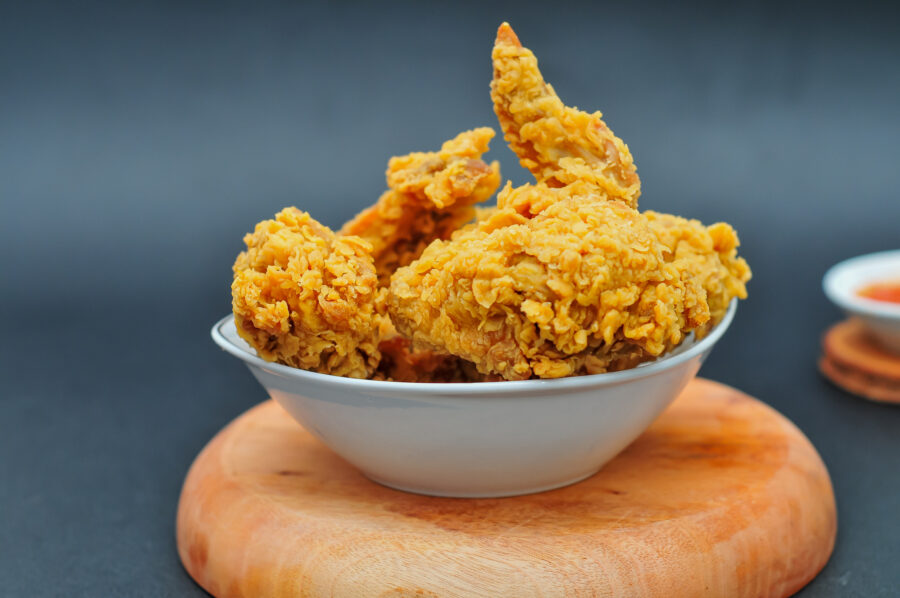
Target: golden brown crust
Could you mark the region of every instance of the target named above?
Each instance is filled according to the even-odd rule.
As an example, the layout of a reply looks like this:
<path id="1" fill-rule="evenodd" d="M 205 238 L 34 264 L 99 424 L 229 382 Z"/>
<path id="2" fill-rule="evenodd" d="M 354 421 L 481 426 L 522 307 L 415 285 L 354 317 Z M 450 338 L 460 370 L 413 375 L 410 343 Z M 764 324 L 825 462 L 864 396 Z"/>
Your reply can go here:
<path id="1" fill-rule="evenodd" d="M 551 86 L 544 81 L 533 53 L 522 46 L 512 29 L 506 22 L 499 28 L 493 52 L 494 76 L 490 90 L 495 110 L 506 140 L 520 159 L 521 165 L 531 171 L 538 181 L 553 187 L 561 187 L 578 180 L 587 181 L 601 189 L 611 198 L 619 199 L 635 207 L 640 193 L 640 183 L 628 146 L 605 125 L 600 112 L 588 113 L 564 105 Z"/>
<path id="2" fill-rule="evenodd" d="M 498 200 L 500 207 L 487 218 L 456 233 L 450 241 L 433 243 L 415 263 L 394 273 L 387 307 L 397 329 L 417 342 L 474 362 L 483 374 L 497 374 L 507 379 L 549 378 L 626 369 L 676 347 L 692 330 L 702 336 L 714 319 L 720 319 L 731 298 L 746 296 L 744 283 L 750 275 L 745 262 L 734 254 L 737 238 L 726 224 L 705 228 L 697 222 L 657 215 L 652 220 L 623 204 L 598 194 L 581 194 L 575 186 L 552 188 L 540 185 L 504 189 Z"/>
<path id="3" fill-rule="evenodd" d="M 274 219 L 261 222 L 243 239 L 248 249 L 239 255 L 233 267 L 234 277 L 232 285 L 233 309 L 238 333 L 265 359 L 312 371 L 350 377 L 365 378 L 373 373 L 381 357 L 377 347 L 384 318 L 376 311 L 377 278 L 371 256 L 371 245 L 357 237 L 338 237 L 330 230 L 296 208 L 285 208 Z"/>
<path id="4" fill-rule="evenodd" d="M 393 271 L 417 258 L 432 240 L 449 238 L 452 232 L 475 217 L 474 205 L 487 199 L 495 192 L 500 182 L 499 163 L 487 164 L 480 159 L 494 135 L 493 129 L 485 127 L 464 132 L 443 144 L 441 150 L 434 152 L 417 152 L 390 159 L 386 176 L 389 189 L 381 196 L 376 204 L 363 211 L 343 226 L 339 234 L 359 236 L 372 244 L 374 263 L 382 284 L 387 284 Z"/>
<path id="5" fill-rule="evenodd" d="M 567 195 L 567 189 L 537 187 L 557 200 L 531 219 L 504 207 L 487 220 L 457 233 L 450 242 L 434 242 L 417 261 L 395 273 L 388 298 L 390 314 L 399 331 L 416 341 L 474 362 L 483 374 L 496 373 L 507 379 L 567 376 L 583 372 L 589 355 L 592 372 L 617 366 L 617 344 L 626 341 L 647 354 L 624 348 L 630 356 L 623 365 L 654 356 L 682 339 L 684 287 L 673 268 L 667 268 L 655 238 L 638 213 L 619 202 L 608 201 L 605 197 Z M 508 188 L 498 201 L 503 205 Z"/>
<path id="6" fill-rule="evenodd" d="M 720 222 L 706 227 L 699 221 L 647 210 L 643 214 L 657 239 L 664 247 L 664 258 L 678 268 L 682 278 L 702 288 L 706 295 L 705 301 L 687 307 L 693 314 L 692 319 L 709 317 L 710 327 L 718 323 L 724 316 L 732 299 L 736 297 L 742 299 L 747 298 L 746 283 L 752 276 L 746 260 L 737 256 L 737 248 L 740 244 L 736 233 L 730 225 Z M 706 330 L 698 330 L 698 336 L 702 337 Z"/>

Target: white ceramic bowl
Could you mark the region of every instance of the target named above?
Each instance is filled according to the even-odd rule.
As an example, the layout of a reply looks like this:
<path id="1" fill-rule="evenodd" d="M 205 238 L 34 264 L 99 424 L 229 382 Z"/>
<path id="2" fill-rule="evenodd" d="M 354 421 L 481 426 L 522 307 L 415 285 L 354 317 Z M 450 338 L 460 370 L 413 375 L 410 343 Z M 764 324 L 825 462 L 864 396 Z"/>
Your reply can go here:
<path id="1" fill-rule="evenodd" d="M 888 350 L 900 354 L 900 304 L 896 304 L 864 298 L 858 295 L 858 291 L 872 283 L 900 280 L 900 249 L 864 255 L 838 263 L 827 271 L 823 279 L 823 288 L 829 299 L 850 315 L 859 317 L 876 339 Z"/>
<path id="2" fill-rule="evenodd" d="M 416 383 L 358 380 L 315 373 L 264 361 L 237 335 L 232 315 L 220 320 L 212 329 L 212 338 L 221 348 L 244 361 L 272 398 L 311 433 L 373 480 L 394 488 L 423 494 L 462 497 L 493 497 L 533 493 L 570 484 L 590 476 L 639 436 L 696 374 L 707 355 L 731 323 L 737 306 L 734 300 L 722 322 L 699 343 L 689 337 L 679 348 L 662 358 L 625 371 L 560 379 L 471 383 Z"/>

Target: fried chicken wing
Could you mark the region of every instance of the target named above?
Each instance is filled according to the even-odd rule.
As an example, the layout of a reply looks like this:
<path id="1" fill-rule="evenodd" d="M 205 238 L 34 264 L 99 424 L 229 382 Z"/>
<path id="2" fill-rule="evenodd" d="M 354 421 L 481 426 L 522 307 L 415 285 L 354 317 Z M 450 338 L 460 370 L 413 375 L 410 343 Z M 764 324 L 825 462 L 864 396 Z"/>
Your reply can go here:
<path id="1" fill-rule="evenodd" d="M 623 369 L 653 358 L 677 346 L 691 331 L 701 335 L 722 318 L 732 297 L 746 297 L 745 283 L 751 275 L 745 261 L 736 255 L 737 236 L 727 224 L 705 227 L 698 222 L 658 213 L 641 214 L 635 207 L 640 185 L 626 147 L 605 127 L 598 113 L 591 115 L 564 106 L 541 78 L 534 55 L 522 47 L 506 23 L 500 29 L 494 52 L 495 75 L 492 94 L 505 135 L 525 166 L 533 171 L 539 183 L 514 188 L 508 183 L 498 197 L 497 207 L 480 213 L 478 220 L 455 233 L 450 240 L 431 243 L 417 260 L 394 272 L 386 304 L 396 328 L 419 346 L 453 354 L 474 363 L 482 374 L 513 380 L 535 377 L 550 378 Z"/>
<path id="2" fill-rule="evenodd" d="M 686 322 L 685 303 L 695 301 L 675 268 L 664 260 L 662 249 L 643 217 L 622 203 L 595 196 L 567 196 L 566 189 L 541 188 L 557 200 L 530 219 L 509 208 L 501 208 L 487 220 L 465 230 L 449 241 L 432 243 L 417 261 L 395 273 L 388 298 L 389 311 L 398 330 L 419 344 L 446 351 L 475 363 L 480 372 L 513 380 L 534 377 L 552 378 L 628 367 L 658 354 L 682 340 L 685 329 L 701 323 Z"/>
<path id="3" fill-rule="evenodd" d="M 485 127 L 464 132 L 444 143 L 439 152 L 417 152 L 390 160 L 386 176 L 389 189 L 379 199 L 375 205 L 369 207 L 343 226 L 339 234 L 360 236 L 372 245 L 374 262 L 380 279 L 386 285 L 394 270 L 415 260 L 430 242 L 436 239 L 447 239 L 453 231 L 475 217 L 474 205 L 488 199 L 496 190 L 500 184 L 499 164 L 495 162 L 489 165 L 479 159 L 487 150 L 494 133 L 492 129 Z"/>
<path id="4" fill-rule="evenodd" d="M 737 237 L 727 224 L 707 228 L 694 221 L 646 216 L 602 195 L 572 195 L 572 188 L 554 188 L 538 185 L 523 193 L 509 187 L 501 194 L 500 205 L 514 203 L 508 196 L 517 194 L 548 197 L 554 200 L 530 218 L 508 206 L 456 234 L 450 241 L 433 243 L 416 262 L 395 272 L 387 305 L 397 329 L 420 345 L 451 353 L 474 363 L 483 374 L 497 374 L 506 379 L 549 378 L 626 369 L 676 347 L 691 330 L 701 333 L 722 317 L 732 297 L 745 297 L 749 268 L 736 254 Z"/>
<path id="5" fill-rule="evenodd" d="M 564 186 L 577 180 L 588 181 L 599 187 L 610 197 L 622 200 L 635 207 L 640 191 L 640 183 L 628 146 L 605 125 L 600 112 L 588 113 L 564 105 L 551 86 L 544 81 L 533 53 L 522 45 L 510 26 L 504 22 L 499 28 L 493 52 L 494 77 L 491 86 L 491 94 L 496 112 L 507 142 L 520 159 L 521 165 L 531 171 L 538 181 L 553 187 Z"/>
<path id="6" fill-rule="evenodd" d="M 378 345 L 386 320 L 377 309 L 378 280 L 369 243 L 355 236 L 338 236 L 304 212 L 294 208 L 286 208 L 273 219 L 257 223 L 254 232 L 243 237 L 247 249 L 238 256 L 233 267 L 232 299 L 237 331 L 264 359 L 318 372 L 364 379 L 373 373 L 381 360 Z"/>

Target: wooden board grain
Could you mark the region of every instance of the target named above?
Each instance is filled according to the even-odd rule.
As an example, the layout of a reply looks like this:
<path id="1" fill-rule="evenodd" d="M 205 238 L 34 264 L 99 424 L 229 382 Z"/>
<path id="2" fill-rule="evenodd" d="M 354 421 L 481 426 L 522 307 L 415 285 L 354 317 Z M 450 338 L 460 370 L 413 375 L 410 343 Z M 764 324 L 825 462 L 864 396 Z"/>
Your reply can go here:
<path id="1" fill-rule="evenodd" d="M 180 558 L 192 578 L 217 597 L 357 596 L 407 597 L 534 596 L 666 596 L 779 597 L 795 593 L 819 572 L 831 554 L 836 534 L 836 510 L 829 475 L 812 445 L 791 423 L 769 407 L 729 387 L 698 378 L 642 436 L 594 477 L 570 487 L 533 495 L 498 499 L 446 499 L 407 494 L 374 484 L 308 434 L 274 403 L 268 401 L 241 416 L 214 438 L 196 459 L 184 484 L 177 516 L 177 539 Z"/>

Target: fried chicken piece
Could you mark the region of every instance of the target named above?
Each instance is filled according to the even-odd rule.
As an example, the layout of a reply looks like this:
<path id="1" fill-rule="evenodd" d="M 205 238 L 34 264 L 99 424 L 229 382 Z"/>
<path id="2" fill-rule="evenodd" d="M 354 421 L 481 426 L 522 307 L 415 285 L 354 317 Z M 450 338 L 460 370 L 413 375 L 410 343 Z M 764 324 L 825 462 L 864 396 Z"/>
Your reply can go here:
<path id="1" fill-rule="evenodd" d="M 732 296 L 744 297 L 749 268 L 735 253 L 737 238 L 727 224 L 706 228 L 696 222 L 654 215 L 651 219 L 585 184 L 556 188 L 540 184 L 514 188 L 508 185 L 499 196 L 497 211 L 456 233 L 450 241 L 437 241 L 427 248 L 420 259 L 394 273 L 388 299 L 388 310 L 397 329 L 419 345 L 448 352 L 475 363 L 479 371 L 508 379 L 549 378 L 627 369 L 676 347 L 690 331 L 698 331 L 712 321 L 713 312 L 720 318 Z"/>
<path id="2" fill-rule="evenodd" d="M 449 241 L 435 241 L 410 265 L 397 270 L 391 280 L 387 309 L 396 327 L 416 344 L 456 355 L 477 365 L 479 372 L 508 379 L 551 378 L 624 369 L 653 358 L 677 346 L 691 331 L 701 335 L 723 316 L 732 297 L 745 297 L 750 268 L 736 253 L 737 237 L 727 224 L 704 227 L 701 223 L 655 213 L 644 215 L 635 210 L 640 186 L 628 148 L 608 130 L 599 113 L 587 114 L 565 106 L 542 79 L 533 53 L 523 48 L 506 23 L 499 30 L 493 55 L 495 72 L 491 95 L 506 138 L 523 163 L 537 177 L 539 183 L 515 188 L 508 184 L 498 197 L 497 208 L 481 212 L 476 222 L 459 230 Z"/>
<path id="3" fill-rule="evenodd" d="M 389 312 L 398 330 L 420 345 L 433 347 L 473 362 L 483 374 L 495 373 L 510 380 L 538 377 L 555 378 L 581 373 L 586 367 L 611 369 L 619 365 L 626 367 L 646 355 L 657 355 L 682 337 L 685 288 L 675 269 L 667 265 L 649 227 L 636 211 L 606 197 L 569 195 L 566 189 L 538 185 L 539 190 L 555 200 L 530 219 L 510 207 L 500 207 L 490 218 L 462 231 L 446 242 L 437 241 L 427 248 L 420 259 L 394 273 L 388 300 Z M 614 358 L 625 343 L 635 348 L 621 364 Z M 516 191 L 508 186 L 497 202 L 503 206 Z"/>
<path id="4" fill-rule="evenodd" d="M 263 359 L 317 372 L 364 379 L 373 374 L 380 360 L 378 345 L 385 323 L 376 306 L 378 282 L 369 243 L 355 236 L 338 236 L 304 212 L 294 208 L 286 208 L 276 215 L 274 220 L 266 220 L 257 224 L 253 233 L 244 236 L 247 249 L 238 256 L 233 267 L 233 310 L 238 333 Z"/>
<path id="5" fill-rule="evenodd" d="M 488 199 L 498 188 L 500 181 L 499 164 L 495 162 L 489 165 L 479 159 L 487 150 L 494 133 L 491 128 L 485 127 L 464 132 L 444 143 L 439 152 L 418 152 L 390 159 L 386 176 L 389 189 L 381 196 L 376 204 L 368 208 L 344 225 L 339 234 L 359 236 L 372 244 L 375 267 L 382 284 L 387 284 L 391 275 L 398 267 L 406 265 L 416 259 L 430 242 L 436 239 L 448 239 L 453 231 L 475 217 L 474 205 Z"/>
<path id="6" fill-rule="evenodd" d="M 564 105 L 549 84 L 545 83 L 533 53 L 523 46 L 508 23 L 503 23 L 499 28 L 492 56 L 494 69 L 491 91 L 494 107 L 507 142 L 520 159 L 522 166 L 531 171 L 538 181 L 552 187 L 561 187 L 578 180 L 591 182 L 604 191 L 609 197 L 622 200 L 634 208 L 640 193 L 640 183 L 628 146 L 605 125 L 600 112 L 588 113 Z"/>

